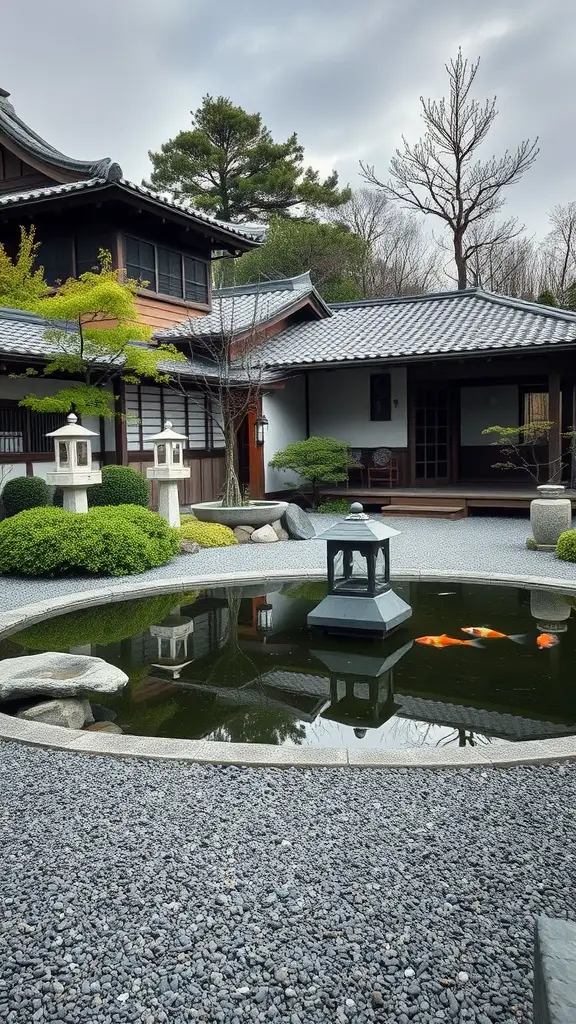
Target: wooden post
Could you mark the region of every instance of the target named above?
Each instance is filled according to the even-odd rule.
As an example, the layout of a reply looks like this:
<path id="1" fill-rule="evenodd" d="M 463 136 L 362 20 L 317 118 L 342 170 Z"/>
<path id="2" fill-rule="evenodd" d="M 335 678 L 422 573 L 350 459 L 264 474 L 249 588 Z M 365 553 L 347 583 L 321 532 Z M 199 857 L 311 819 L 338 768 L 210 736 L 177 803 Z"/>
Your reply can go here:
<path id="1" fill-rule="evenodd" d="M 116 459 L 116 464 L 121 465 L 128 465 L 127 433 L 126 428 L 126 418 L 125 385 L 123 381 L 114 382 L 114 387 L 116 392 L 114 405 L 116 414 L 115 425 Z"/>
<path id="2" fill-rule="evenodd" d="M 562 472 L 561 464 L 562 446 L 561 378 L 559 372 L 549 373 L 548 382 L 549 404 L 549 419 L 552 423 L 549 437 L 548 456 L 550 465 L 549 482 L 555 484 L 560 483 Z"/>
<path id="3" fill-rule="evenodd" d="M 574 438 L 571 442 L 572 447 L 570 461 L 570 489 L 576 489 L 576 447 L 574 444 Z M 571 405 L 571 414 L 570 431 L 576 431 L 576 383 L 572 383 L 571 396 L 572 400 Z"/>
<path id="4" fill-rule="evenodd" d="M 256 444 L 255 420 L 261 415 L 261 402 L 260 398 L 254 408 L 249 410 L 248 415 L 248 443 L 249 465 L 249 490 L 251 499 L 260 499 L 264 497 L 265 489 L 264 462 L 264 447 Z"/>

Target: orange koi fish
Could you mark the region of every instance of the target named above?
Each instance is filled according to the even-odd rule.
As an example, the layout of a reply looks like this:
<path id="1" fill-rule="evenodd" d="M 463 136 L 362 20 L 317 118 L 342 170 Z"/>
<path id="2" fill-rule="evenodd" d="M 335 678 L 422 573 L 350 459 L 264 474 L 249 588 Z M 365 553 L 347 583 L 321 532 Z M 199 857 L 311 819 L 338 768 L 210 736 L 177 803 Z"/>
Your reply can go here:
<path id="1" fill-rule="evenodd" d="M 546 633 L 543 633 L 538 636 L 536 641 L 537 645 L 541 650 L 550 648 L 558 644 L 559 640 L 558 636 Z"/>
<path id="2" fill-rule="evenodd" d="M 462 631 L 477 637 L 484 639 L 508 639 L 516 643 L 526 643 L 526 635 L 518 634 L 512 634 L 510 635 L 499 632 L 486 627 L 474 627 L 461 627 Z"/>
<path id="3" fill-rule="evenodd" d="M 483 647 L 477 640 L 463 640 L 450 637 L 445 634 L 437 636 L 425 636 L 415 639 L 416 643 L 442 648 L 450 646 L 464 646 Z"/>

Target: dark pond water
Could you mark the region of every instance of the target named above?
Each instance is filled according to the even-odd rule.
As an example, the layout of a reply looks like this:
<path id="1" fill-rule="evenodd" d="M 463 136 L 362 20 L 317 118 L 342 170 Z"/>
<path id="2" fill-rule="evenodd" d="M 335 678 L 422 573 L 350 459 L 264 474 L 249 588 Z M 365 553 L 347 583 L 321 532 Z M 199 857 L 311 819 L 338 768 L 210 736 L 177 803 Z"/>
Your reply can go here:
<path id="1" fill-rule="evenodd" d="M 459 584 L 395 583 L 394 588 L 413 608 L 413 617 L 385 641 L 337 639 L 306 629 L 306 615 L 324 593 L 324 583 L 286 584 L 274 591 L 254 587 L 232 590 L 214 589 L 84 610 L 35 625 L 0 643 L 0 657 L 51 650 L 93 654 L 121 667 L 131 679 L 121 696 L 93 699 L 106 707 L 123 732 L 144 735 L 263 743 L 394 748 L 428 745 L 470 745 L 547 738 L 576 733 L 575 626 L 569 619 L 573 598 L 514 588 Z M 430 647 L 413 642 L 420 636 L 445 634 L 466 641 L 462 626 L 488 627 L 503 634 L 526 634 L 524 644 L 505 639 L 486 639 L 481 646 Z M 546 630 L 558 636 L 558 642 L 547 650 L 537 647 L 537 637 Z"/>

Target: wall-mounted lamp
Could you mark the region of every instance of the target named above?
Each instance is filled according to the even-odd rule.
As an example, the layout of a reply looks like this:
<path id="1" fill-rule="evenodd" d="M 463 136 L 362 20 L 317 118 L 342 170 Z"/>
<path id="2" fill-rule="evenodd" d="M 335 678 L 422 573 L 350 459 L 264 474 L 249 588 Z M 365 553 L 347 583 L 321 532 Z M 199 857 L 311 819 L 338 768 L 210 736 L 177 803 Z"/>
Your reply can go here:
<path id="1" fill-rule="evenodd" d="M 397 398 L 394 398 L 392 403 L 395 409 L 396 408 L 397 408 L 399 403 Z"/>
<path id="2" fill-rule="evenodd" d="M 265 443 L 266 439 L 268 426 L 269 424 L 267 418 L 262 414 L 257 417 L 254 423 L 255 439 L 255 443 L 258 447 L 262 447 Z"/>
<path id="3" fill-rule="evenodd" d="M 268 633 L 272 630 L 273 614 L 273 605 L 266 603 L 258 606 L 257 611 L 257 628 L 259 632 Z"/>

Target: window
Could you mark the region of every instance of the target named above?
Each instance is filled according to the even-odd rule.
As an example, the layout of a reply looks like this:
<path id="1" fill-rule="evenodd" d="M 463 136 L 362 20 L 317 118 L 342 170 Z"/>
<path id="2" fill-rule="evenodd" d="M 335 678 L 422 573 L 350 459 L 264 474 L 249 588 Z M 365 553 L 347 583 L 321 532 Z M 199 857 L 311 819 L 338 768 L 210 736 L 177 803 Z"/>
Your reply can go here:
<path id="1" fill-rule="evenodd" d="M 206 303 L 208 302 L 208 269 L 206 264 L 202 261 L 184 256 L 184 270 L 185 298 L 190 301 L 196 301 Z"/>
<path id="2" fill-rule="evenodd" d="M 73 259 L 73 238 L 61 238 L 43 241 L 40 246 L 37 264 L 44 267 L 45 278 L 48 284 L 54 286 L 72 277 L 74 272 Z"/>
<path id="3" fill-rule="evenodd" d="M 183 298 L 182 258 L 180 254 L 176 252 L 162 248 L 157 248 L 158 272 L 158 286 L 157 291 L 164 294 Z"/>
<path id="4" fill-rule="evenodd" d="M 549 421 L 549 397 L 547 391 L 525 391 L 522 395 L 522 399 L 521 420 L 522 424 L 531 424 Z"/>
<path id="5" fill-rule="evenodd" d="M 210 399 L 201 392 L 190 392 L 185 395 L 174 392 L 169 388 L 147 385 L 126 385 L 127 437 L 128 451 L 152 450 L 153 446 L 150 437 L 161 431 L 166 418 L 171 421 L 175 430 L 188 438 L 182 447 L 186 450 L 200 450 L 209 451 L 223 448 L 224 438 L 220 424 L 221 418 L 215 405 L 210 411 Z M 173 452 L 173 461 L 178 462 L 175 448 Z M 181 460 L 184 452 L 180 449 L 179 454 Z"/>
<path id="6" fill-rule="evenodd" d="M 205 304 L 209 303 L 209 288 L 208 265 L 205 261 L 187 256 L 179 252 L 126 236 L 126 271 L 129 278 L 145 282 L 147 288 L 158 293 Z"/>
<path id="7" fill-rule="evenodd" d="M 154 246 L 148 243 L 126 237 L 126 270 L 128 278 L 138 280 L 143 287 L 156 291 L 156 278 Z"/>
<path id="8" fill-rule="evenodd" d="M 382 373 L 376 373 L 370 375 L 370 419 L 373 421 L 389 421 L 391 418 L 391 381 L 390 374 Z"/>
<path id="9" fill-rule="evenodd" d="M 7 455 L 32 452 L 37 453 L 50 453 L 54 451 L 54 446 L 52 438 L 46 437 L 47 433 L 63 426 L 63 417 L 59 414 L 43 414 L 19 407 L 17 403 L 7 402 L 0 404 L 0 455 Z"/>
<path id="10" fill-rule="evenodd" d="M 110 241 L 106 238 L 82 235 L 76 238 L 76 276 L 78 277 L 82 274 L 93 270 L 99 266 L 99 253 L 100 249 L 110 249 Z"/>

